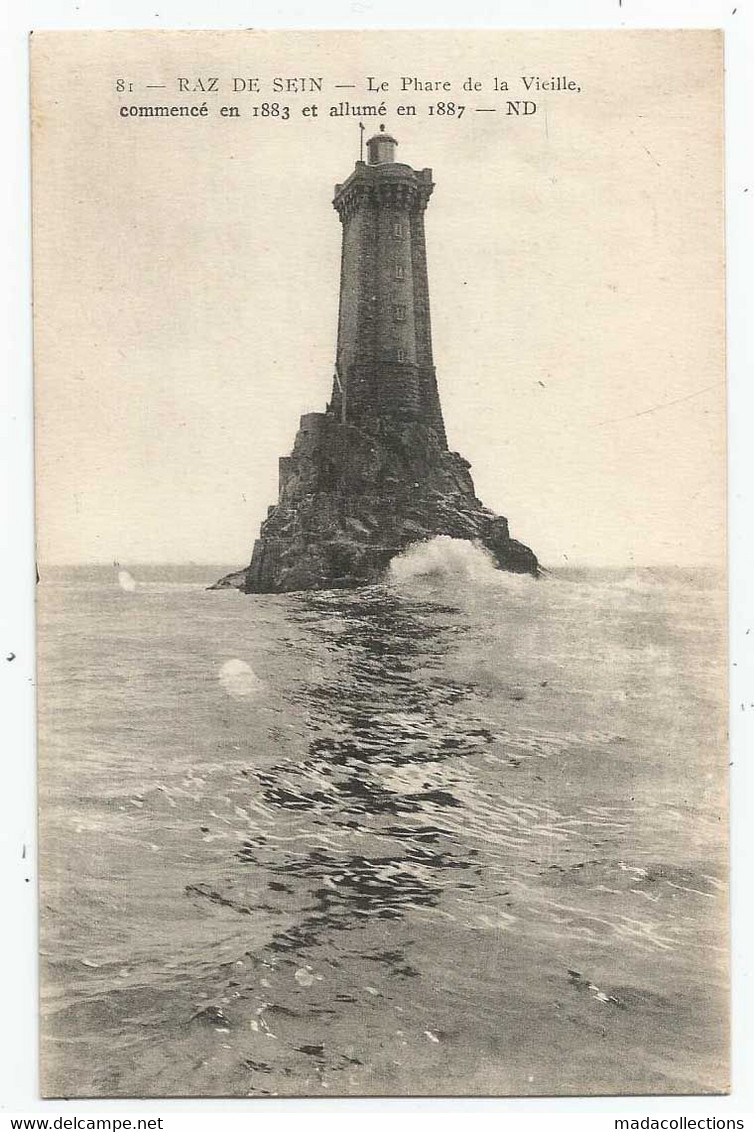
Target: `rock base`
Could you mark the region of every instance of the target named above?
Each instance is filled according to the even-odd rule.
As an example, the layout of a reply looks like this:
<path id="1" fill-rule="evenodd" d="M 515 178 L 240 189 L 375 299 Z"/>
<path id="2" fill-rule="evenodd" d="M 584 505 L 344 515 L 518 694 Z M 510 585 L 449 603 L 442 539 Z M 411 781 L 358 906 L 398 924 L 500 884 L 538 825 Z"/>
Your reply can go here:
<path id="1" fill-rule="evenodd" d="M 304 590 L 356 587 L 381 581 L 392 559 L 409 546 L 442 535 L 476 542 L 488 550 L 501 569 L 538 576 L 539 566 L 533 551 L 509 536 L 507 520 L 485 508 L 477 498 L 467 460 L 445 448 L 432 429 L 419 422 L 374 421 L 365 427 L 344 424 L 331 414 L 309 414 L 303 417 L 291 456 L 281 459 L 279 500 L 263 524 L 248 567 L 219 580 L 212 588 L 235 588 L 247 593 L 277 593 Z"/>

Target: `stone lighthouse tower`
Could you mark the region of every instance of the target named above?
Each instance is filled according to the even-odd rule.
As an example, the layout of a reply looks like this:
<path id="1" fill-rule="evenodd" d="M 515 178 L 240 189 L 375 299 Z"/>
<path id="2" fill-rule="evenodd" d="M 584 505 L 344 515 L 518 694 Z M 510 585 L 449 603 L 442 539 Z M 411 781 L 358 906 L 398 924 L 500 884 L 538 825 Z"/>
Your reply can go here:
<path id="1" fill-rule="evenodd" d="M 421 419 L 431 426 L 443 447 L 447 447 L 433 361 L 424 223 L 424 214 L 434 186 L 431 169 L 416 170 L 395 160 L 396 139 L 383 132 L 367 141 L 368 162 L 360 161 L 345 183 L 336 185 L 333 203 L 343 226 L 340 299 L 335 379 L 332 405 L 342 418 L 357 424 L 372 414 L 406 420 Z"/>
<path id="2" fill-rule="evenodd" d="M 467 460 L 448 448 L 433 359 L 424 217 L 434 186 L 431 169 L 417 169 L 395 160 L 397 140 L 383 131 L 367 141 L 368 161 L 359 160 L 347 180 L 336 186 L 333 203 L 342 224 L 340 298 L 332 395 L 325 412 L 302 415 L 291 455 L 279 458 L 279 500 L 269 508 L 248 567 L 216 583 L 258 593 L 359 586 L 381 580 L 392 558 L 412 544 L 440 536 L 472 541 L 485 548 L 499 568 L 537 575 L 538 561 L 530 549 L 510 537 L 507 520 L 484 507 L 476 496 Z"/>

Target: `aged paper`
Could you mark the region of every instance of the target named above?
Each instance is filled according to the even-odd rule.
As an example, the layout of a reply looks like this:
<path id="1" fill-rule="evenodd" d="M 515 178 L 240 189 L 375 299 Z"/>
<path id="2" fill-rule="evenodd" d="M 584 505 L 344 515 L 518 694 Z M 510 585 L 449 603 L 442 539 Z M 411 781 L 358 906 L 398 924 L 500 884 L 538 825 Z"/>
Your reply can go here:
<path id="1" fill-rule="evenodd" d="M 31 37 L 39 655 L 42 1081 L 45 1096 L 497 1095 L 718 1093 L 728 1091 L 727 760 L 725 741 L 725 433 L 722 34 L 714 31 L 515 32 L 42 32 Z"/>

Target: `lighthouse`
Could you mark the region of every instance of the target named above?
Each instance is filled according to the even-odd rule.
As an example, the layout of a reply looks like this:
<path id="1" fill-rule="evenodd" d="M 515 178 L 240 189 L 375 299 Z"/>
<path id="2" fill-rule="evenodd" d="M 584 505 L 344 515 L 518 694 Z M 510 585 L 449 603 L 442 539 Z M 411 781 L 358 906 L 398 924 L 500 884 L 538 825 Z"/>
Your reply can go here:
<path id="1" fill-rule="evenodd" d="M 424 215 L 434 187 L 431 168 L 415 169 L 396 160 L 397 139 L 382 131 L 367 141 L 368 162 L 360 160 L 347 180 L 336 186 L 333 203 L 342 224 L 342 246 L 336 366 L 332 405 L 342 418 L 358 424 L 371 416 L 408 420 L 421 419 L 432 428 L 443 447 L 448 447 L 433 362 Z"/>
<path id="2" fill-rule="evenodd" d="M 291 453 L 279 459 L 278 499 L 268 509 L 248 567 L 220 580 L 214 588 L 235 587 L 251 594 L 352 587 L 384 581 L 392 559 L 413 544 L 441 536 L 475 542 L 500 569 L 537 575 L 540 569 L 534 552 L 510 536 L 507 519 L 488 509 L 477 499 L 468 461 L 448 447 L 433 358 L 424 218 L 434 187 L 432 171 L 396 161 L 397 140 L 383 129 L 366 142 L 367 160 L 359 159 L 347 180 L 335 186 L 333 203 L 342 227 L 340 294 L 332 393 L 324 412 L 303 414 Z"/>

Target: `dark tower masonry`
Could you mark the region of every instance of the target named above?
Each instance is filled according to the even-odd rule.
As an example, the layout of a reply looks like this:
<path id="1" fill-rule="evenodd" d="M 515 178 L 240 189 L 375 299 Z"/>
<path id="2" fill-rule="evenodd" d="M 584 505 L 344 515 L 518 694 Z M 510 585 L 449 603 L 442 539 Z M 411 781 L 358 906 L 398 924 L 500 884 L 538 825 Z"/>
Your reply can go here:
<path id="1" fill-rule="evenodd" d="M 426 252 L 423 215 L 434 187 L 431 169 L 417 170 L 395 161 L 396 140 L 388 134 L 378 134 L 367 142 L 368 162 L 359 161 L 346 183 L 336 185 L 333 204 L 343 225 L 340 310 L 332 406 L 345 419 L 357 424 L 375 413 L 400 420 L 422 419 L 434 429 L 443 448 L 447 445 L 432 356 Z"/>
<path id="2" fill-rule="evenodd" d="M 216 583 L 259 593 L 355 586 L 381 580 L 392 558 L 410 545 L 441 535 L 472 541 L 487 549 L 499 568 L 537 575 L 538 562 L 531 550 L 509 536 L 507 520 L 490 511 L 477 499 L 467 460 L 448 448 L 433 358 L 424 216 L 434 185 L 430 168 L 418 170 L 395 160 L 397 140 L 384 131 L 367 140 L 367 161 L 359 160 L 346 182 L 336 185 L 333 203 L 343 227 L 336 357 L 331 400 L 325 412 L 302 415 L 292 453 L 279 459 L 279 501 L 269 508 L 247 568 Z"/>

